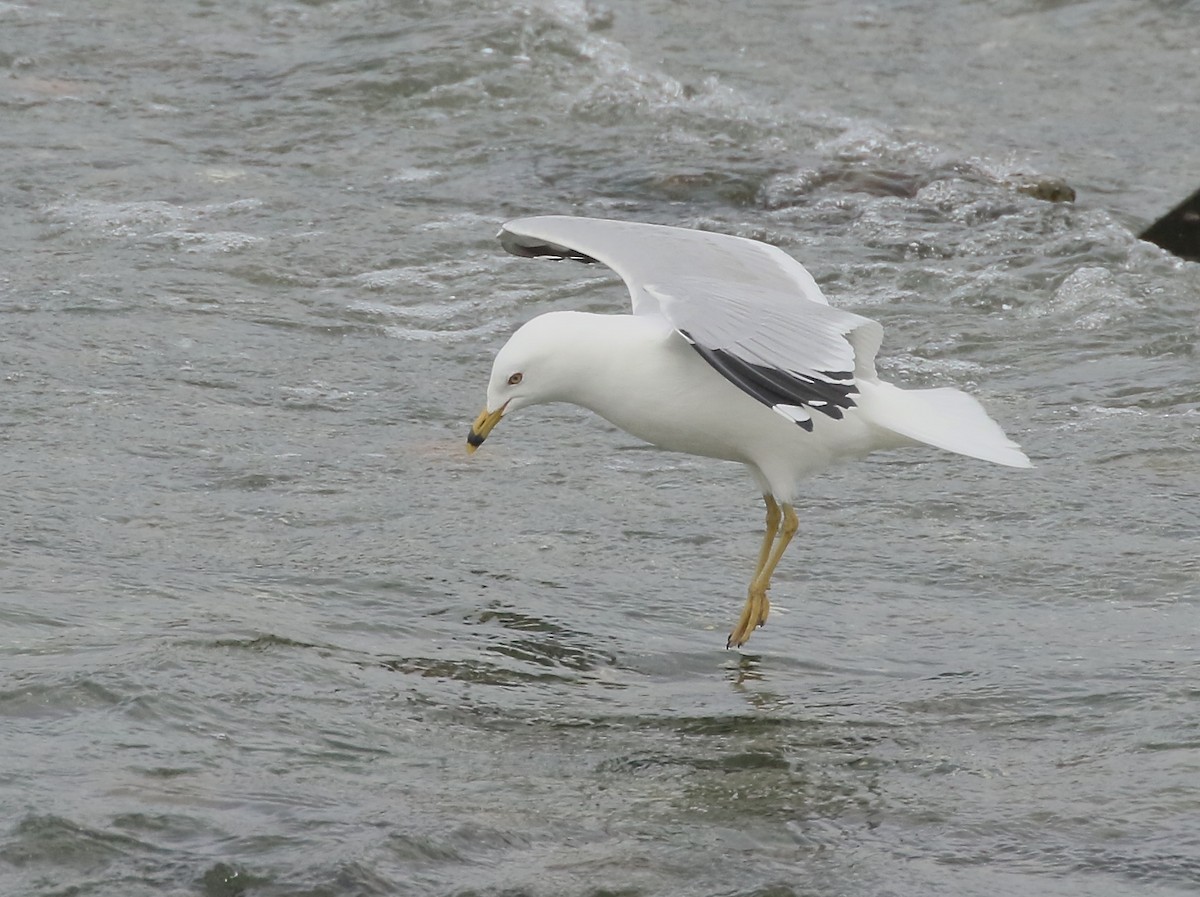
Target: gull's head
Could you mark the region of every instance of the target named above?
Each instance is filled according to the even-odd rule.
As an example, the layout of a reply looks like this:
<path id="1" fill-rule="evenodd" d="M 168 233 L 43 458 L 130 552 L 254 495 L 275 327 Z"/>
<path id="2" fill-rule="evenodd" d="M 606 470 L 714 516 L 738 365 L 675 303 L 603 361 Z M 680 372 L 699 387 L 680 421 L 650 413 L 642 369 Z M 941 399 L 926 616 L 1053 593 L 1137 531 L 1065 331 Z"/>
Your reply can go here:
<path id="1" fill-rule="evenodd" d="M 534 318 L 516 331 L 496 355 L 488 385 L 486 406 L 472 425 L 467 441 L 467 450 L 471 454 L 479 447 L 504 415 L 530 405 L 561 400 L 572 355 L 571 346 L 580 333 L 578 315 L 573 312 L 554 312 Z"/>

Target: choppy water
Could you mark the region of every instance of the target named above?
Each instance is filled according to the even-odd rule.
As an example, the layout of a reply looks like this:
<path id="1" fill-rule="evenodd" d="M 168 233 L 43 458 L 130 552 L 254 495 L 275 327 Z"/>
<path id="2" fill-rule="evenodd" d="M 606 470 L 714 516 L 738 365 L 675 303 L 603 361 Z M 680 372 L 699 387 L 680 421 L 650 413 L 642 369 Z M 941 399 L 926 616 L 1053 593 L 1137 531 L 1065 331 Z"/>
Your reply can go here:
<path id="1" fill-rule="evenodd" d="M 1200 890 L 1200 273 L 1133 236 L 1197 185 L 1200 9 L 1195 3 L 844 4 L 611 2 L 69 3 L 0 4 L 0 377 L 0 893 L 15 895 L 996 895 L 1166 895 Z M 495 350 L 517 323 L 550 308 L 623 309 L 623 289 L 601 271 L 504 257 L 493 237 L 502 219 L 537 213 L 583 213 L 713 228 L 774 241 L 808 264 L 833 301 L 884 322 L 886 375 L 907 385 L 955 384 L 978 394 L 1039 465 L 1027 474 L 922 450 L 880 455 L 811 482 L 800 541 L 776 577 L 773 618 L 742 654 L 723 650 L 756 548 L 762 511 L 739 467 L 652 452 L 574 408 L 543 409 L 506 422 L 472 460 L 461 449 Z"/>

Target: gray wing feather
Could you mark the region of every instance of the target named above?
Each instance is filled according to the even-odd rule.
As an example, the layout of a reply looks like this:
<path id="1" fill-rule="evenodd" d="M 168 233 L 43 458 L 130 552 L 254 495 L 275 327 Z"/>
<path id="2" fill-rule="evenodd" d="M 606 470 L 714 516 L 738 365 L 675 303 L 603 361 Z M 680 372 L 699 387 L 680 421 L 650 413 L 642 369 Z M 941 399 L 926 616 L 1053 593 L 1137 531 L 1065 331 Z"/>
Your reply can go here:
<path id="1" fill-rule="evenodd" d="M 583 262 L 599 262 L 613 269 L 628 285 L 635 313 L 655 313 L 657 304 L 640 290 L 646 282 L 670 283 L 675 277 L 693 277 L 738 284 L 749 292 L 760 289 L 791 293 L 820 304 L 828 304 L 808 271 L 779 248 L 754 240 L 729 235 L 659 225 L 568 216 L 544 216 L 513 220 L 504 224 L 499 235 L 503 248 L 516 255 L 574 259 Z"/>

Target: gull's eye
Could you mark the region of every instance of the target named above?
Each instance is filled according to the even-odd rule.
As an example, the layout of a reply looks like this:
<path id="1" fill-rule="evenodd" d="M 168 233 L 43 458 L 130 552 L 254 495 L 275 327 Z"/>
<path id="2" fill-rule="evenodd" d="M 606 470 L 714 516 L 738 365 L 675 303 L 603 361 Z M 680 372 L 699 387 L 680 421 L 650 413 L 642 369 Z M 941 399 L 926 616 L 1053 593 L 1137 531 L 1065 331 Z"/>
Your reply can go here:
<path id="1" fill-rule="evenodd" d="M 513 386 L 517 385 L 521 382 L 523 378 L 523 374 L 519 372 L 512 374 L 507 381 L 508 385 Z"/>

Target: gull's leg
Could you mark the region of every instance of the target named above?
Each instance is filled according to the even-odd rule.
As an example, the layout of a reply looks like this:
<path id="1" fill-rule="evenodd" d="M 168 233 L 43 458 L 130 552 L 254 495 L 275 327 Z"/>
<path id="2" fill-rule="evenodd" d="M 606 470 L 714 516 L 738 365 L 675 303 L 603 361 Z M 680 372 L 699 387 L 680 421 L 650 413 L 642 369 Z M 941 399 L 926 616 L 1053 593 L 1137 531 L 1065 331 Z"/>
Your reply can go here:
<path id="1" fill-rule="evenodd" d="M 771 501 L 768 505 L 768 532 L 771 538 L 763 544 L 766 549 L 773 540 L 774 546 L 768 550 L 765 562 L 761 564 L 750 586 L 747 601 L 741 617 L 727 642 L 727 647 L 743 645 L 748 640 L 753 629 L 764 624 L 770 607 L 766 594 L 774 571 L 798 528 L 798 519 L 791 504 L 782 504 L 782 527 L 779 526 L 779 508 L 775 508 L 772 516 L 772 507 L 775 503 Z M 778 529 L 778 538 L 773 537 Z"/>
<path id="2" fill-rule="evenodd" d="M 784 503 L 782 507 L 783 515 L 783 522 L 779 537 L 769 560 L 759 574 L 756 584 L 765 592 L 770 585 L 771 578 L 785 551 L 798 529 L 798 519 L 791 504 Z"/>
<path id="3" fill-rule="evenodd" d="M 751 631 L 765 622 L 769 609 L 769 604 L 764 589 L 756 591 L 755 586 L 771 558 L 771 550 L 778 532 L 782 515 L 778 504 L 770 494 L 763 494 L 766 507 L 766 527 L 750 588 L 739 622 L 727 640 L 727 647 L 743 645 L 748 639 Z"/>
<path id="4" fill-rule="evenodd" d="M 769 559 L 771 548 L 777 535 L 782 515 L 779 506 L 772 496 L 765 493 L 763 497 L 766 508 L 766 523 L 764 537 L 757 560 L 752 582 L 758 578 Z"/>

